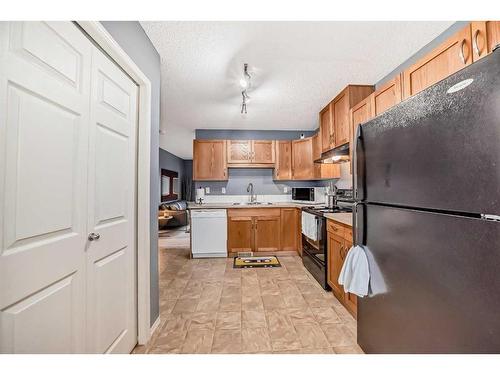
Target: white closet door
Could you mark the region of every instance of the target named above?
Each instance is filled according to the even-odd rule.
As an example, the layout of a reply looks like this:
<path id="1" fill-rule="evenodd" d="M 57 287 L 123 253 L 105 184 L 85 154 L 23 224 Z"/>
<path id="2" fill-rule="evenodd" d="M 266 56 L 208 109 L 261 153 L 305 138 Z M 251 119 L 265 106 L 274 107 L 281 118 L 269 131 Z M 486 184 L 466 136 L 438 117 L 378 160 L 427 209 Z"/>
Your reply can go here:
<path id="1" fill-rule="evenodd" d="M 88 212 L 88 230 L 100 238 L 88 243 L 87 284 L 87 351 L 97 353 L 111 352 L 116 353 L 130 352 L 137 342 L 136 301 L 136 291 L 135 220 L 135 164 L 137 109 L 137 85 L 97 48 L 93 48 L 92 62 L 91 118 L 89 143 Z"/>
<path id="2" fill-rule="evenodd" d="M 0 352 L 15 353 L 52 353 L 83 352 L 85 348 L 84 282 L 87 206 L 88 139 L 91 49 L 93 44 L 70 22 L 1 22 L 0 27 L 0 289 Z"/>

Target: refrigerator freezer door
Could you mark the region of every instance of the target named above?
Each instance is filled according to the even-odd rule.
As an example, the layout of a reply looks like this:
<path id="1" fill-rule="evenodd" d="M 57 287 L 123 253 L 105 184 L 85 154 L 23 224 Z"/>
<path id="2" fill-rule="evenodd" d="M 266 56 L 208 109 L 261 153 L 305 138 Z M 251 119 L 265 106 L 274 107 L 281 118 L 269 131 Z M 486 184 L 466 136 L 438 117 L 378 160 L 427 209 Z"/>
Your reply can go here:
<path id="1" fill-rule="evenodd" d="M 370 284 L 376 295 L 358 299 L 358 343 L 366 353 L 500 353 L 500 223 L 473 218 L 373 205 L 361 204 L 357 210 L 359 242 L 366 246 L 371 276 Z"/>
<path id="2" fill-rule="evenodd" d="M 500 48 L 490 55 L 394 107 L 361 126 L 361 138 L 356 141 L 357 171 L 357 199 L 411 207 L 418 207 L 463 212 L 493 214 L 500 215 Z"/>

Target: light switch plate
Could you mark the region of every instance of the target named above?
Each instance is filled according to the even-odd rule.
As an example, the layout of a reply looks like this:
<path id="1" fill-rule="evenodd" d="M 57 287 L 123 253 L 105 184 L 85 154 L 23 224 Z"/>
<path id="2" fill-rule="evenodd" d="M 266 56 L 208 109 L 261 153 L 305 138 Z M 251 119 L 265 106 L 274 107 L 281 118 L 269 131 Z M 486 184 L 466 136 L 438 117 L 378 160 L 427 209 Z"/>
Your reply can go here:
<path id="1" fill-rule="evenodd" d="M 222 187 L 221 191 L 222 189 L 222 194 L 226 194 L 226 189 L 227 188 L 223 187 Z"/>
<path id="2" fill-rule="evenodd" d="M 210 194 L 210 187 L 205 187 L 205 194 Z"/>
<path id="3" fill-rule="evenodd" d="M 285 186 L 283 190 L 285 194 L 286 193 L 288 192 L 288 187 Z"/>

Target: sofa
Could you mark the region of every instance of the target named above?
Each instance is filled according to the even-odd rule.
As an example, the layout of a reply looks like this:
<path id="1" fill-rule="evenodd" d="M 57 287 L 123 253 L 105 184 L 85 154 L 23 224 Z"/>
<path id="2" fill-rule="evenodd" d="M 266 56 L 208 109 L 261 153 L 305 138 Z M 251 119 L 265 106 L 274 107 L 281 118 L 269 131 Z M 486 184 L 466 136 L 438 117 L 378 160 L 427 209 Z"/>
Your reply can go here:
<path id="1" fill-rule="evenodd" d="M 158 216 L 161 217 L 171 216 L 172 218 L 165 223 L 160 224 L 160 219 L 159 222 L 159 228 L 160 230 L 168 228 L 178 227 L 187 225 L 187 216 L 187 202 L 183 200 L 179 201 L 164 203 L 160 204 L 159 208 L 159 212 Z"/>

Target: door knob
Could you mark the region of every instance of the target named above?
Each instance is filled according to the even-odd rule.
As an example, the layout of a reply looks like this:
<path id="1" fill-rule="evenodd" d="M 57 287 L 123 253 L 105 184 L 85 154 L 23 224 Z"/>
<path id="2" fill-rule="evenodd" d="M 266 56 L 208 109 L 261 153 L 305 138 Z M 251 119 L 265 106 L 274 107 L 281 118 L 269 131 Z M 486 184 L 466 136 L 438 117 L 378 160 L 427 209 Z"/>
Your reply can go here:
<path id="1" fill-rule="evenodd" d="M 88 240 L 91 241 L 98 240 L 100 238 L 100 234 L 99 233 L 95 233 L 93 232 L 88 235 Z"/>

